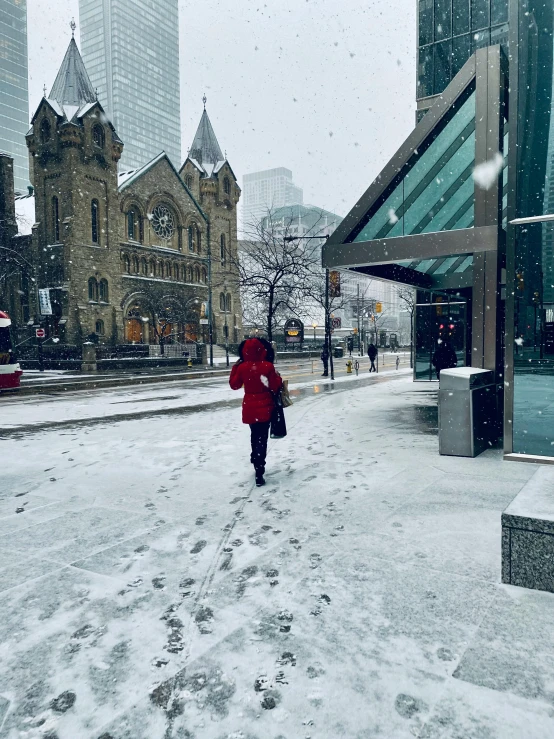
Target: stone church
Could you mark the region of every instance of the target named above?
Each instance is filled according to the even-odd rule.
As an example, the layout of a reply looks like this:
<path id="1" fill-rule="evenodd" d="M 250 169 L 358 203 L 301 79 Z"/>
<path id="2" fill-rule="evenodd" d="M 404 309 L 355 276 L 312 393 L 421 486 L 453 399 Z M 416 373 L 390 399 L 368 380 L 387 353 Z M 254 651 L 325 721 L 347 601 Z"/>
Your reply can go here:
<path id="1" fill-rule="evenodd" d="M 48 337 L 58 346 L 79 346 L 87 337 L 106 345 L 161 343 L 209 342 L 210 292 L 211 296 L 213 342 L 224 343 L 226 331 L 232 344 L 242 339 L 242 314 L 237 282 L 237 205 L 241 193 L 234 173 L 220 148 L 205 108 L 187 158 L 178 172 L 164 152 L 135 171 L 117 171 L 124 144 L 96 97 L 74 38 L 72 39 L 49 96 L 43 98 L 33 117 L 27 138 L 33 193 L 14 197 L 8 156 L 0 156 L 0 209 L 6 223 L 19 223 L 19 232 L 4 230 L 4 240 L 9 236 L 13 250 L 24 254 L 25 264 L 33 263 L 34 273 L 2 300 L 20 331 L 34 321 L 37 299 L 36 287 L 49 288 L 53 315 L 41 318 Z"/>

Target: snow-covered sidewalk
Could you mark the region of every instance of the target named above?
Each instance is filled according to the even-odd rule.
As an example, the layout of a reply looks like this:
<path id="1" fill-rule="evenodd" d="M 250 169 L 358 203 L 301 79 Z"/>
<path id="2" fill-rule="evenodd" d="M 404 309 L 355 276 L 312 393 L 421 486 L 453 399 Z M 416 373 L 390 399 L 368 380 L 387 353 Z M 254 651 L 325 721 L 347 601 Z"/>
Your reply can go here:
<path id="1" fill-rule="evenodd" d="M 435 391 L 393 376 L 386 380 L 341 392 L 325 387 L 286 410 L 290 436 L 270 444 L 266 488 L 255 489 L 248 459 L 248 429 L 242 426 L 238 408 L 203 411 L 184 416 L 129 420 L 107 419 L 105 424 L 37 432 L 22 439 L 4 439 L 0 492 L 0 738 L 9 739 L 407 739 L 416 736 L 432 739 L 543 739 L 554 734 L 551 687 L 554 678 L 554 595 L 500 586 L 500 513 L 535 471 L 534 465 L 503 463 L 494 450 L 474 460 L 437 456 Z"/>

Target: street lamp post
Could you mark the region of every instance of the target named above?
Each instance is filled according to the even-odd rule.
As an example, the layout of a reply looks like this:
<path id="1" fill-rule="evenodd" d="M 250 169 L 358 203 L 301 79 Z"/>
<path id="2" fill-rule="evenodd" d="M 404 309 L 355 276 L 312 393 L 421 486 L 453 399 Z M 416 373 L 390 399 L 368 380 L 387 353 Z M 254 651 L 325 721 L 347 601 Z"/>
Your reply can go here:
<path id="1" fill-rule="evenodd" d="M 224 281 L 224 331 L 225 335 L 226 355 L 226 366 L 228 369 L 230 365 L 229 356 L 229 334 L 227 318 L 227 293 L 226 284 Z"/>
<path id="2" fill-rule="evenodd" d="M 315 323 L 313 323 L 313 332 L 314 346 L 316 343 L 316 332 L 317 324 Z"/>

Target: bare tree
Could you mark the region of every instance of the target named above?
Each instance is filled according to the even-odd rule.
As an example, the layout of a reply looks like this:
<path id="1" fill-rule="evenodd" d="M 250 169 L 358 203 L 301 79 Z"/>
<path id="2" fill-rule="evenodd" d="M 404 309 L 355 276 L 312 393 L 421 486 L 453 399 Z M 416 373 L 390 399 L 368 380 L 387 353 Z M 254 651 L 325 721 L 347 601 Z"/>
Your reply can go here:
<path id="1" fill-rule="evenodd" d="M 405 285 L 397 285 L 396 290 L 397 296 L 404 306 L 404 310 L 409 314 L 410 318 L 410 367 L 413 368 L 413 357 L 414 335 L 414 322 L 416 303 L 416 293 L 415 289 Z"/>
<path id="2" fill-rule="evenodd" d="M 293 215 L 276 218 L 270 210 L 265 219 L 246 224 L 245 229 L 246 238 L 240 242 L 238 255 L 228 254 L 231 270 L 231 281 L 234 275 L 241 293 L 245 321 L 265 329 L 269 341 L 273 340 L 274 333 L 285 317 L 300 317 L 304 312 L 304 303 L 311 293 L 311 281 L 317 265 L 321 269 L 321 248 L 312 241 L 304 240 L 304 236 L 318 236 L 319 219 L 309 231 L 299 236 L 295 233 Z"/>

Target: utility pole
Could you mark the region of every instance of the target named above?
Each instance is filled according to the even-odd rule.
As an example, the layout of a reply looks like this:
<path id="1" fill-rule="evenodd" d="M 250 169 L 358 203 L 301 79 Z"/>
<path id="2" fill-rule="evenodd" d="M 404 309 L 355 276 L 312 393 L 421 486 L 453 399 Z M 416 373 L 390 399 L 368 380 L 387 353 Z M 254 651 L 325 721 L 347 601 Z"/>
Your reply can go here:
<path id="1" fill-rule="evenodd" d="M 357 282 L 357 329 L 358 347 L 358 351 L 360 357 L 361 355 L 361 347 L 360 324 L 360 286 Z"/>
<path id="2" fill-rule="evenodd" d="M 227 292 L 226 283 L 224 280 L 224 322 L 225 320 L 224 326 L 226 349 L 226 365 L 227 369 L 230 365 L 229 358 L 229 331 L 227 317 Z"/>

